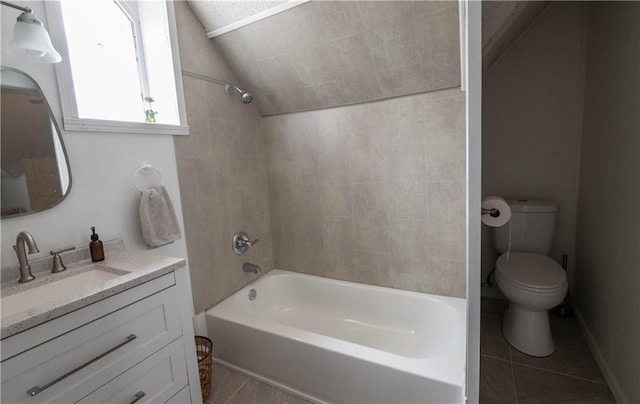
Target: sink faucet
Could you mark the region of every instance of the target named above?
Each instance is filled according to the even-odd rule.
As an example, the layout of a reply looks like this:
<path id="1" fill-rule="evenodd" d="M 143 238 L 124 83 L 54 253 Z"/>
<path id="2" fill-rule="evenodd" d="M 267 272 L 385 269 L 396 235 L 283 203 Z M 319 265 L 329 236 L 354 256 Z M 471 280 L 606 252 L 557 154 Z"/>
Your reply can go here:
<path id="1" fill-rule="evenodd" d="M 32 274 L 28 260 L 25 245 L 28 246 L 28 253 L 31 254 L 39 252 L 38 248 L 33 237 L 29 232 L 23 231 L 17 235 L 16 243 L 13 247 L 16 252 L 20 266 L 20 277 L 19 282 L 23 283 L 31 281 L 36 278 Z"/>
<path id="2" fill-rule="evenodd" d="M 249 273 L 260 274 L 261 272 L 261 268 L 258 266 L 254 264 L 248 263 L 244 263 L 243 266 L 243 271 Z"/>

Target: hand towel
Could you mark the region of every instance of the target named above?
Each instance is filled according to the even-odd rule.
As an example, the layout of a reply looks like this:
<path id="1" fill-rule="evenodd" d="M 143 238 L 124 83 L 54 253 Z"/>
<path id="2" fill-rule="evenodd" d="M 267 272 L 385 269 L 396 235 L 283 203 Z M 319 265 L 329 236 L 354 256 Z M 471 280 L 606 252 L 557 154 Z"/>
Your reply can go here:
<path id="1" fill-rule="evenodd" d="M 143 189 L 139 209 L 139 213 L 143 237 L 146 243 L 150 247 L 157 247 L 171 243 L 182 237 L 180 229 L 172 202 L 164 186 L 154 186 L 147 189 Z"/>

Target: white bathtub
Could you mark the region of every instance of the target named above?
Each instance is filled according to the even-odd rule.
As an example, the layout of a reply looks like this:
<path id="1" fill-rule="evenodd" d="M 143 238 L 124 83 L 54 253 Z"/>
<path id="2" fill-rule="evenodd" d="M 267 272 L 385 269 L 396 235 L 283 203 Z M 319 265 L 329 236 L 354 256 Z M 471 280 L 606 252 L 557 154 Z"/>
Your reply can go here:
<path id="1" fill-rule="evenodd" d="M 206 312 L 208 332 L 214 343 L 214 360 L 313 401 L 338 403 L 464 403 L 465 357 L 465 300 L 461 299 L 403 291 L 330 279 L 273 269 L 262 278 L 242 289 Z M 248 298 L 252 288 L 258 293 L 254 301 Z"/>

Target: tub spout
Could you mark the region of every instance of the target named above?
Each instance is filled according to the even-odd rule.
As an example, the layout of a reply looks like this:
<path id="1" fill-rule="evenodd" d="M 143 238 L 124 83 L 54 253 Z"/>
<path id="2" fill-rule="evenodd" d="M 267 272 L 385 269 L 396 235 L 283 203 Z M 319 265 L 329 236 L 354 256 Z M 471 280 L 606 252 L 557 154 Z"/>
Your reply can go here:
<path id="1" fill-rule="evenodd" d="M 243 266 L 243 271 L 249 273 L 260 274 L 261 272 L 261 268 L 258 266 L 254 264 L 248 263 L 244 263 Z"/>

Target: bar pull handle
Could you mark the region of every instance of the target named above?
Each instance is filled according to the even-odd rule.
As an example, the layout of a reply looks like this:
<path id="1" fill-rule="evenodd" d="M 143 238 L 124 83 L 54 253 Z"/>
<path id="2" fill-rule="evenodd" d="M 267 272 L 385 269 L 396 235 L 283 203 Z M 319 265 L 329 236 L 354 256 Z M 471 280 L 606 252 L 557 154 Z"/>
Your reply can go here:
<path id="1" fill-rule="evenodd" d="M 137 402 L 146 395 L 143 391 L 139 391 L 134 395 L 134 399 L 128 404 L 134 404 Z"/>
<path id="2" fill-rule="evenodd" d="M 32 397 L 38 394 L 51 387 L 88 366 L 92 364 L 120 348 L 128 344 L 137 338 L 136 334 L 132 334 L 127 336 L 125 341 L 112 348 L 105 352 L 95 357 L 76 368 L 68 372 L 54 380 L 48 383 L 41 387 L 36 385 L 27 391 L 26 394 Z"/>

